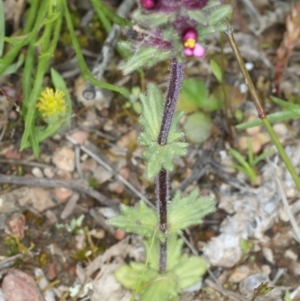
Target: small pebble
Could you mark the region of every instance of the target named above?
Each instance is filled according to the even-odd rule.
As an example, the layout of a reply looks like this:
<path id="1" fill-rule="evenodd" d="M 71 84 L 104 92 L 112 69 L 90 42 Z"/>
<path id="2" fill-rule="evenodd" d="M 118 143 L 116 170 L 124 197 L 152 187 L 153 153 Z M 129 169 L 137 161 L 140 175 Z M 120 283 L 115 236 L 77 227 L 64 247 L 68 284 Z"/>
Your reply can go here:
<path id="1" fill-rule="evenodd" d="M 69 199 L 73 193 L 73 191 L 69 189 L 65 188 L 55 188 L 54 190 L 55 196 L 60 202 L 64 202 L 67 201 L 68 197 Z"/>
<path id="2" fill-rule="evenodd" d="M 47 166 L 44 170 L 44 173 L 46 177 L 50 179 L 54 177 L 54 172 L 52 168 L 48 167 Z"/>
<path id="3" fill-rule="evenodd" d="M 75 131 L 77 132 L 73 132 L 70 136 L 73 140 L 75 140 L 78 144 L 83 145 L 88 138 L 89 134 L 88 132 L 80 131 Z"/>
<path id="4" fill-rule="evenodd" d="M 298 255 L 293 252 L 293 251 L 289 249 L 285 251 L 284 257 L 291 259 L 293 261 L 297 261 L 298 257 Z"/>
<path id="5" fill-rule="evenodd" d="M 22 240 L 24 236 L 24 230 L 26 223 L 25 216 L 19 213 L 14 213 L 6 222 L 5 233 L 9 234 L 10 236 L 14 236 L 18 238 L 20 240 Z"/>
<path id="6" fill-rule="evenodd" d="M 56 149 L 53 155 L 52 161 L 55 166 L 64 171 L 72 172 L 75 168 L 75 154 L 73 150 L 68 148 L 59 148 L 57 149 Z"/>
<path id="7" fill-rule="evenodd" d="M 126 234 L 126 233 L 125 231 L 121 229 L 117 229 L 115 232 L 115 238 L 118 240 L 123 240 L 125 238 Z"/>
<path id="8" fill-rule="evenodd" d="M 32 174 L 37 178 L 42 178 L 44 177 L 43 173 L 40 168 L 36 167 L 35 166 L 32 170 Z"/>
<path id="9" fill-rule="evenodd" d="M 6 301 L 42 301 L 44 300 L 38 287 L 36 283 L 32 277 L 25 273 L 19 270 L 11 270 L 5 277 L 2 284 L 2 292 L 4 297 Z"/>

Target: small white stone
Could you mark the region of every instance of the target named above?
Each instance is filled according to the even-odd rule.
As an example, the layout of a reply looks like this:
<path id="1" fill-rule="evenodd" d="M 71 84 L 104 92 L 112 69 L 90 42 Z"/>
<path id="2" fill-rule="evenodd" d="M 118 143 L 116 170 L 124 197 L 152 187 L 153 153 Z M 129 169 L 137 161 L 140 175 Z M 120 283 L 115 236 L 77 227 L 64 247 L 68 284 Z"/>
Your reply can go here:
<path id="1" fill-rule="evenodd" d="M 36 167 L 35 166 L 32 170 L 32 174 L 37 178 L 42 178 L 44 177 L 43 173 L 40 168 Z"/>
<path id="2" fill-rule="evenodd" d="M 52 168 L 47 167 L 44 169 L 44 173 L 46 177 L 50 179 L 54 177 L 54 172 Z"/>
<path id="3" fill-rule="evenodd" d="M 239 87 L 240 92 L 243 94 L 245 94 L 248 90 L 248 88 L 246 84 L 244 83 L 242 83 Z"/>
<path id="4" fill-rule="evenodd" d="M 251 71 L 253 69 L 254 65 L 252 62 L 247 62 L 246 61 L 245 66 L 248 71 Z"/>
<path id="5" fill-rule="evenodd" d="M 289 249 L 285 251 L 284 257 L 291 259 L 293 261 L 297 261 L 298 257 L 297 254 L 296 254 L 291 250 Z"/>
<path id="6" fill-rule="evenodd" d="M 273 251 L 269 248 L 264 247 L 262 250 L 263 254 L 267 261 L 268 261 L 273 264 L 274 264 L 274 260 Z"/>

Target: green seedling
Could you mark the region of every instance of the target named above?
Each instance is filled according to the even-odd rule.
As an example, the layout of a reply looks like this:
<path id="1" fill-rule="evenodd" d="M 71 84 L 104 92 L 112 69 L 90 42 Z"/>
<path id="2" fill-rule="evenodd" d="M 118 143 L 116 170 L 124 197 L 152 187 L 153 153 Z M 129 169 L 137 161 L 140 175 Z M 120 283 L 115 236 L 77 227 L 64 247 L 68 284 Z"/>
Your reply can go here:
<path id="1" fill-rule="evenodd" d="M 188 140 L 193 143 L 201 143 L 205 141 L 209 136 L 211 132 L 212 125 L 212 121 L 210 117 L 209 113 L 218 110 L 220 110 L 223 106 L 222 102 L 214 95 L 216 94 L 210 94 L 208 89 L 203 81 L 198 79 L 190 78 L 184 80 L 182 86 L 181 92 L 179 96 L 178 104 L 177 109 L 183 111 L 188 114 L 187 119 L 184 125 L 184 129 Z"/>
<path id="2" fill-rule="evenodd" d="M 141 114 L 141 105 L 139 101 L 139 96 L 141 92 L 141 89 L 138 87 L 133 87 L 131 90 L 131 92 L 127 102 L 125 103 L 123 107 L 126 109 L 132 108 L 131 109 L 137 114 Z"/>
<path id="3" fill-rule="evenodd" d="M 270 287 L 268 286 L 268 282 L 264 283 L 261 283 L 258 287 L 254 289 L 253 297 L 252 297 L 251 301 L 255 301 L 258 297 L 263 296 L 267 294 L 271 291 L 272 291 L 274 287 Z"/>
<path id="4" fill-rule="evenodd" d="M 251 141 L 248 137 L 247 142 L 247 147 L 248 151 L 247 158 L 248 156 L 247 161 L 242 154 L 236 150 L 232 148 L 229 149 L 229 151 L 232 156 L 239 164 L 235 164 L 230 166 L 235 169 L 244 173 L 249 178 L 251 183 L 253 186 L 257 186 L 259 184 L 259 180 L 257 171 L 256 166 L 259 162 L 274 154 L 277 151 L 273 148 L 257 156 L 254 155 Z"/>
<path id="5" fill-rule="evenodd" d="M 271 124 L 273 123 L 287 121 L 299 118 L 300 114 L 300 105 L 296 104 L 293 104 L 276 97 L 271 97 L 272 100 L 283 109 L 285 110 L 282 111 L 267 115 L 267 118 Z M 248 122 L 243 123 L 236 126 L 237 130 L 244 130 L 252 127 L 259 126 L 263 124 L 261 120 L 262 119 L 257 118 Z"/>

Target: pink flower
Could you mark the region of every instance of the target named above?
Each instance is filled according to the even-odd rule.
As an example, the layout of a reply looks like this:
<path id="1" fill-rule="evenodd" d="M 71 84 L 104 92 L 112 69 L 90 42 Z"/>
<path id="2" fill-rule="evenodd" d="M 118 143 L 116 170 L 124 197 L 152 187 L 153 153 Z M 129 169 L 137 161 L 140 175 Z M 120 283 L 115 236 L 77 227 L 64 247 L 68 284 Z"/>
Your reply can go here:
<path id="1" fill-rule="evenodd" d="M 148 9 L 153 9 L 156 3 L 155 4 L 155 0 L 141 0 L 141 5 L 142 3 L 143 8 Z"/>
<path id="2" fill-rule="evenodd" d="M 184 54 L 187 56 L 193 56 L 196 58 L 200 58 L 204 57 L 205 53 L 205 49 L 201 44 L 197 43 L 197 31 L 191 27 L 184 32 L 182 39 L 184 48 Z"/>

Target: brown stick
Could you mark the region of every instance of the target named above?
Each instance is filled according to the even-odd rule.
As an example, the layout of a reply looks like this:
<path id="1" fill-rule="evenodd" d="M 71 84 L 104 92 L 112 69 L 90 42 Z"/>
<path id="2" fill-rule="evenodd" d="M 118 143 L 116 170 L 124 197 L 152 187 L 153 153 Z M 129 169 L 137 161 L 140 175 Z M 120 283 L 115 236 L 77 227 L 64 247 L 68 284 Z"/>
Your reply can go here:
<path id="1" fill-rule="evenodd" d="M 75 180 L 65 180 L 37 178 L 29 177 L 15 176 L 0 174 L 0 184 L 10 184 L 30 186 L 39 186 L 48 188 L 52 188 L 61 187 L 73 190 L 87 195 L 93 198 L 102 204 L 111 207 L 118 207 L 119 203 L 116 200 L 110 199 L 105 196 L 97 191 L 93 189 L 88 185 L 87 181 L 81 179 Z"/>

